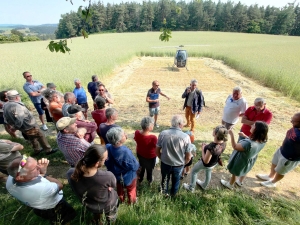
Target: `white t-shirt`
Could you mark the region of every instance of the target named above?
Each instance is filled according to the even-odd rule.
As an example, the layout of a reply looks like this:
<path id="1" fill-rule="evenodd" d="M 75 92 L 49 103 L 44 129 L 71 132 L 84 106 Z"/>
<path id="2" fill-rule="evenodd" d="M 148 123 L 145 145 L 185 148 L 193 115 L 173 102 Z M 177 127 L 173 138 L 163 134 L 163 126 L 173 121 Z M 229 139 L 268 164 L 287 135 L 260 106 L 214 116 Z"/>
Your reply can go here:
<path id="1" fill-rule="evenodd" d="M 57 184 L 46 179 L 41 176 L 39 176 L 35 179 L 31 181 L 24 183 L 16 183 L 13 177 L 9 176 L 6 183 L 6 188 L 9 193 L 17 199 L 22 202 L 26 205 L 30 207 L 43 210 L 46 209 L 51 209 L 55 207 L 63 197 L 63 192 L 59 188 Z"/>
<path id="2" fill-rule="evenodd" d="M 243 97 L 237 100 L 232 99 L 232 95 L 229 95 L 225 102 L 225 108 L 224 106 L 223 116 L 222 120 L 230 124 L 235 124 L 237 123 L 239 119 L 239 115 L 242 113 L 246 113 L 245 112 L 248 106 L 246 101 Z"/>

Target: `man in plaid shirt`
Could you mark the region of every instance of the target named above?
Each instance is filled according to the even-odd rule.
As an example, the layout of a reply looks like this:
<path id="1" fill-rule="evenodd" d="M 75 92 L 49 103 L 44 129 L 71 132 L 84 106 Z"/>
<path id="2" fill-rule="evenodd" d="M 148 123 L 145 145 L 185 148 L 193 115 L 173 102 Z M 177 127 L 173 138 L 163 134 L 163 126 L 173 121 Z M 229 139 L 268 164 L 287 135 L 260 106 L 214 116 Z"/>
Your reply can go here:
<path id="1" fill-rule="evenodd" d="M 57 136 L 57 141 L 59 149 L 62 151 L 66 160 L 70 165 L 71 167 L 75 167 L 78 161 L 83 157 L 86 150 L 90 145 L 90 144 L 83 139 L 84 134 L 79 134 L 77 127 L 76 120 L 76 118 L 64 117 L 60 119 L 59 119 L 56 124 L 57 129 L 60 131 Z"/>

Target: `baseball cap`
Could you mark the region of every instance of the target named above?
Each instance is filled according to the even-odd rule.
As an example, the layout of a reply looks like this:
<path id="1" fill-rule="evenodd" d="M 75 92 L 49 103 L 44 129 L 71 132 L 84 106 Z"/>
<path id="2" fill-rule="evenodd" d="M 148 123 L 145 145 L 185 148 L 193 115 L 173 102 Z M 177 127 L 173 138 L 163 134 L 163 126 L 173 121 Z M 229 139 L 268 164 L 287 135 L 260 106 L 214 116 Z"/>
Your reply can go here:
<path id="1" fill-rule="evenodd" d="M 74 123 L 75 123 L 76 119 L 77 118 L 63 117 L 57 121 L 56 125 L 57 129 L 61 131 L 62 130 L 66 128 L 68 126 Z"/>
<path id="2" fill-rule="evenodd" d="M 81 111 L 85 111 L 84 110 L 80 105 L 75 105 L 77 104 L 73 105 L 70 106 L 70 108 L 69 106 L 67 110 L 69 114 L 75 114 Z"/>
<path id="3" fill-rule="evenodd" d="M 6 97 L 16 96 L 21 94 L 17 93 L 19 92 L 15 90 L 12 90 L 8 91 L 6 95 L 8 96 Z"/>

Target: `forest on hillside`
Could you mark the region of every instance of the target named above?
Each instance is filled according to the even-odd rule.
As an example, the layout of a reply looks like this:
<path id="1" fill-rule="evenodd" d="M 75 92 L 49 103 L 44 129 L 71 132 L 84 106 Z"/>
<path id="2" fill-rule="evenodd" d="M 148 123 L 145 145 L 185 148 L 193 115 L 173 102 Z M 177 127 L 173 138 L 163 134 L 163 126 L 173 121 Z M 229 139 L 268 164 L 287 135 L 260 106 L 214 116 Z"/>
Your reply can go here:
<path id="1" fill-rule="evenodd" d="M 118 4 L 110 4 L 104 5 L 102 2 L 92 3 L 90 7 L 91 15 L 90 21 L 86 24 L 84 18 L 82 18 L 82 8 L 79 8 L 77 12 L 71 12 L 62 15 L 55 33 L 57 38 L 68 38 L 82 35 L 82 28 L 89 33 L 107 32 L 128 32 L 159 31 L 162 27 L 177 31 L 214 31 L 255 33 L 300 36 L 300 7 L 294 3 L 290 3 L 280 8 L 269 6 L 265 7 L 263 6 L 259 7 L 257 4 L 249 6 L 229 1 L 225 3 L 219 2 L 195 0 L 190 2 L 170 0 L 160 0 L 156 2 L 144 1 L 142 4 L 133 2 L 125 2 Z"/>

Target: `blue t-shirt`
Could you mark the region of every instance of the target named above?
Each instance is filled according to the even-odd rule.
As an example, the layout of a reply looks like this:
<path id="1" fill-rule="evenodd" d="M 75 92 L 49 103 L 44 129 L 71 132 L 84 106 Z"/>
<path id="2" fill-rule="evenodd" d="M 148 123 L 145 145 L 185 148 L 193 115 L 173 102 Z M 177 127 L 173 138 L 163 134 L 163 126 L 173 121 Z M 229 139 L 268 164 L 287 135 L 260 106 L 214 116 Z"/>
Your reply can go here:
<path id="1" fill-rule="evenodd" d="M 297 128 L 291 128 L 291 129 L 287 131 L 286 136 L 280 149 L 281 149 L 281 153 L 284 157 L 290 161 L 300 161 L 300 130 Z"/>
<path id="2" fill-rule="evenodd" d="M 83 87 L 79 87 L 81 88 L 75 88 L 73 91 L 74 94 L 77 99 L 77 103 L 80 105 L 81 104 L 87 103 L 87 98 L 86 93 Z"/>
<path id="3" fill-rule="evenodd" d="M 27 93 L 30 98 L 33 104 L 34 103 L 41 103 L 41 99 L 44 97 L 42 95 L 38 96 L 31 96 L 30 93 L 35 92 L 36 92 L 42 88 L 43 86 L 43 84 L 38 81 L 34 81 L 36 80 L 32 81 L 33 83 L 33 84 L 26 82 L 23 86 L 24 91 Z"/>
<path id="4" fill-rule="evenodd" d="M 98 91 L 97 82 L 89 82 L 87 87 L 89 92 L 90 93 L 93 100 L 94 100 L 97 95 L 96 91 L 97 92 Z"/>

